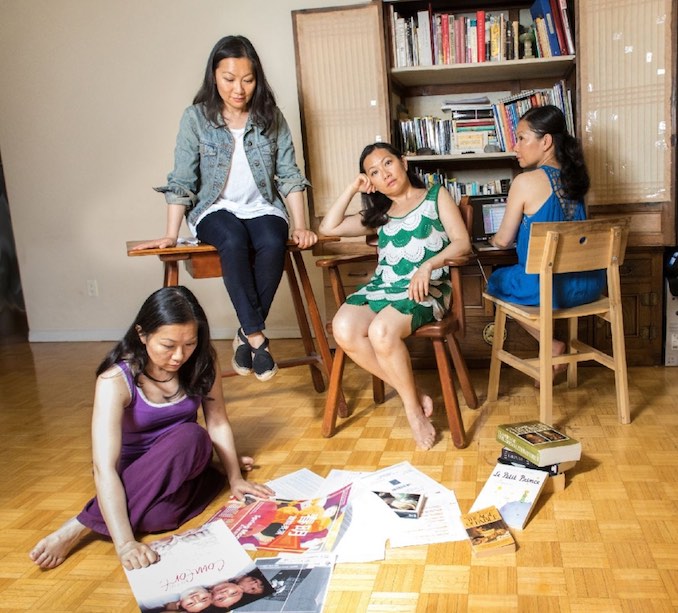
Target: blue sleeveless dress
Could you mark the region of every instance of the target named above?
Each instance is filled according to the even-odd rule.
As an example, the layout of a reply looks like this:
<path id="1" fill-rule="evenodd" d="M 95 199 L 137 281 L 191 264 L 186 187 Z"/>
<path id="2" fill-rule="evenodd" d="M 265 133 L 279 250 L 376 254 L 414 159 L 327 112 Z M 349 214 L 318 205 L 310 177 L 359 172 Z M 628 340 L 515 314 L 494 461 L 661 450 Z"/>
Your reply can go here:
<path id="1" fill-rule="evenodd" d="M 539 306 L 539 275 L 525 273 L 531 223 L 538 222 L 576 221 L 586 219 L 583 202 L 572 203 L 571 208 L 560 194 L 560 170 L 547 165 L 539 168 L 546 173 L 551 183 L 552 193 L 537 212 L 530 216 L 524 214 L 516 242 L 518 264 L 496 269 L 488 279 L 487 293 L 500 299 L 524 305 Z M 565 273 L 555 275 L 553 286 L 553 308 L 567 308 L 590 302 L 599 298 L 605 285 L 605 270 L 598 270 L 589 272 Z"/>

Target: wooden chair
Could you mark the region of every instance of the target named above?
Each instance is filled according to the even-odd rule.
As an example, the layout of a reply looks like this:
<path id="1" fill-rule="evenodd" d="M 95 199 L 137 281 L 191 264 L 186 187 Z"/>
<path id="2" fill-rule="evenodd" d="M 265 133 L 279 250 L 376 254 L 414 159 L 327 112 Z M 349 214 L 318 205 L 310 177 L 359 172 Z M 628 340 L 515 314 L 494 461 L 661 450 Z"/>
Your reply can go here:
<path id="1" fill-rule="evenodd" d="M 473 409 L 477 408 L 478 402 L 457 338 L 463 337 L 465 330 L 465 319 L 460 266 L 466 265 L 472 256 L 467 256 L 446 262 L 450 267 L 452 286 L 451 307 L 442 320 L 423 325 L 411 335 L 416 338 L 428 338 L 432 344 L 442 389 L 442 394 L 452 439 L 457 449 L 466 446 L 466 437 L 455 388 L 450 361 L 450 355 L 467 405 Z M 335 433 L 337 416 L 348 417 L 349 413 L 343 400 L 342 381 L 346 357 L 344 351 L 337 346 L 332 364 L 322 427 L 322 435 L 329 438 Z M 336 304 L 340 306 L 345 301 L 346 297 L 340 273 L 340 267 L 348 263 L 365 262 L 377 262 L 376 249 L 374 254 L 341 257 L 317 260 L 315 264 L 327 270 Z M 373 376 L 373 395 L 376 404 L 384 402 L 384 382 Z M 472 210 L 469 204 L 460 207 L 467 227 L 470 231 L 472 220 Z"/>
<path id="2" fill-rule="evenodd" d="M 630 423 L 627 371 L 624 340 L 619 270 L 624 258 L 630 223 L 629 216 L 574 222 L 533 223 L 531 229 L 526 268 L 526 272 L 540 275 L 540 306 L 530 307 L 503 301 L 484 292 L 484 298 L 494 303 L 496 309 L 492 352 L 487 396 L 489 401 L 497 401 L 501 364 L 505 363 L 538 380 L 540 387 L 540 421 L 552 424 L 553 365 L 566 364 L 568 388 L 577 386 L 577 364 L 581 361 L 594 360 L 614 371 L 618 412 L 620 423 Z M 607 269 L 607 295 L 591 303 L 570 308 L 554 309 L 552 305 L 553 275 L 559 273 Z M 539 329 L 539 358 L 522 359 L 503 349 L 506 320 L 507 316 Z M 607 354 L 577 339 L 579 317 L 594 315 L 610 323 L 612 340 L 612 355 Z M 568 333 L 566 353 L 552 358 L 553 320 L 566 320 Z"/>

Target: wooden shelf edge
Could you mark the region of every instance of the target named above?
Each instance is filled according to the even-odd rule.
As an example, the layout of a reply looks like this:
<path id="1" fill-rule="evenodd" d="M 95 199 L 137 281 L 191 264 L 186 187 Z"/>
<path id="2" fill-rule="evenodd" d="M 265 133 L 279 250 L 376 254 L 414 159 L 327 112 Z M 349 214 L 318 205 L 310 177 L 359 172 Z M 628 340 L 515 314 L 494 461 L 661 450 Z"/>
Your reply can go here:
<path id="1" fill-rule="evenodd" d="M 564 78 L 575 64 L 575 55 L 567 55 L 548 58 L 540 58 L 513 60 L 498 62 L 467 63 L 461 64 L 406 67 L 392 68 L 390 72 L 392 79 L 404 87 L 422 86 L 432 83 L 448 85 L 454 84 L 480 83 L 500 80 L 546 78 Z"/>

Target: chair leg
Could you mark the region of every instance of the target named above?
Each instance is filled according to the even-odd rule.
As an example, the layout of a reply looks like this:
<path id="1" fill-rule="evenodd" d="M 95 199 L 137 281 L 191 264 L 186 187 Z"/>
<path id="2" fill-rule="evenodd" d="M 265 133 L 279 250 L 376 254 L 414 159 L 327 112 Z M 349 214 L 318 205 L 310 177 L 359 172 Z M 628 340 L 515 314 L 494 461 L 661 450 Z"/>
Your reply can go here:
<path id="1" fill-rule="evenodd" d="M 322 425 L 321 430 L 323 436 L 327 438 L 331 437 L 335 433 L 337 416 L 340 408 L 340 402 L 342 398 L 342 389 L 341 385 L 345 363 L 345 354 L 341 348 L 337 347 L 334 357 L 330 374 L 328 388 Z"/>
<path id="2" fill-rule="evenodd" d="M 501 365 L 501 361 L 498 356 L 499 351 L 503 349 L 506 320 L 506 314 L 500 306 L 496 306 L 494 326 L 494 333 L 491 355 L 491 360 L 489 374 L 487 398 L 488 401 L 496 401 L 498 398 L 499 382 Z"/>
<path id="3" fill-rule="evenodd" d="M 629 397 L 628 390 L 628 378 L 625 347 L 623 323 L 620 304 L 610 309 L 610 318 L 612 339 L 616 394 L 618 413 L 620 423 L 627 424 L 631 422 Z"/>
<path id="4" fill-rule="evenodd" d="M 299 285 L 293 263 L 291 253 L 287 250 L 285 262 L 285 270 L 287 274 L 288 283 L 303 344 L 306 356 L 312 356 L 316 353 L 312 337 L 300 291 Z M 325 390 L 325 386 L 322 374 L 317 365 L 317 362 L 309 365 L 311 375 L 315 391 L 322 392 Z"/>
<path id="5" fill-rule="evenodd" d="M 577 352 L 572 346 L 572 341 L 577 340 L 578 336 L 578 317 L 573 317 L 568 320 L 568 337 L 567 352 L 570 354 Z M 578 383 L 578 361 L 573 361 L 568 364 L 567 377 L 567 384 L 568 388 L 576 388 Z"/>
<path id="6" fill-rule="evenodd" d="M 439 375 L 444 403 L 452 439 L 456 448 L 464 448 L 466 445 L 466 436 L 453 379 L 448 353 L 445 346 L 445 342 L 441 339 L 432 339 L 436 362 Z"/>
<path id="7" fill-rule="evenodd" d="M 553 374 L 552 348 L 553 334 L 553 320 L 549 317 L 541 317 L 539 348 L 539 370 L 540 398 L 539 402 L 540 420 L 547 425 L 552 423 Z"/>
<path id="8" fill-rule="evenodd" d="M 478 399 L 474 388 L 470 380 L 470 376 L 467 366 L 460 349 L 459 344 L 455 336 L 451 334 L 446 337 L 449 352 L 452 358 L 453 365 L 458 377 L 460 386 L 468 408 L 475 409 L 478 407 Z"/>
<path id="9" fill-rule="evenodd" d="M 372 376 L 373 399 L 376 404 L 383 404 L 385 401 L 385 386 L 383 380 L 382 380 L 375 376 Z"/>

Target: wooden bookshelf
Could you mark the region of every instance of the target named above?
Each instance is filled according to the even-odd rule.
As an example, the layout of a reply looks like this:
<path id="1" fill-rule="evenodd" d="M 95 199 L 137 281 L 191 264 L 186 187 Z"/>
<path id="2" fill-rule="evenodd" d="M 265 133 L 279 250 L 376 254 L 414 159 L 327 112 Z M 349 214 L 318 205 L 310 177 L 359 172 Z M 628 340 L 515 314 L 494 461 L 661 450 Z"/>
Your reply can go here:
<path id="1" fill-rule="evenodd" d="M 669 0 L 659 0 L 650 7 L 640 1 L 620 4 L 602 0 L 569 0 L 568 6 L 576 47 L 576 55 L 432 66 L 393 67 L 390 9 L 410 15 L 423 8 L 449 12 L 508 11 L 511 18 L 531 5 L 530 0 L 487 0 L 473 3 L 468 0 L 409 0 L 373 2 L 357 5 L 293 11 L 301 117 L 306 173 L 313 186 L 308 193 L 312 225 L 317 228 L 328 207 L 355 175 L 359 153 L 370 141 L 393 141 L 395 120 L 404 104 L 412 117 L 430 115 L 433 98 L 421 104 L 428 112 L 417 109 L 416 98 L 461 96 L 471 97 L 481 92 L 517 92 L 549 87 L 562 78 L 571 87 L 578 136 L 586 135 L 585 150 L 593 187 L 588 199 L 590 217 L 630 213 L 634 218 L 622 283 L 627 352 L 630 365 L 660 364 L 662 360 L 662 319 L 663 313 L 662 248 L 676 241 L 675 168 L 675 77 L 676 6 Z M 513 152 L 440 155 L 407 155 L 409 163 L 461 175 L 506 168 L 508 177 L 518 171 Z M 484 282 L 477 265 L 465 281 L 464 290 L 467 309 L 467 333 L 463 349 L 470 364 L 487 359 L 490 345 L 483 340 L 491 314 L 479 298 Z M 332 253 L 360 249 L 355 242 L 345 241 L 332 246 Z M 602 347 L 609 341 L 604 328 L 588 331 Z M 512 333 L 513 339 L 533 351 L 533 345 Z M 632 47 L 624 44 L 626 39 L 644 41 Z M 357 198 L 349 212 L 359 210 Z M 650 57 L 640 49 L 654 50 Z M 650 189 L 647 176 L 654 178 Z"/>

